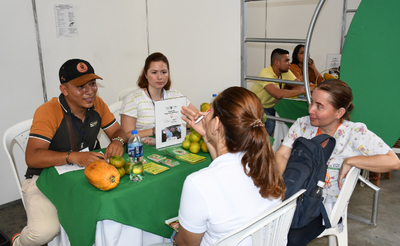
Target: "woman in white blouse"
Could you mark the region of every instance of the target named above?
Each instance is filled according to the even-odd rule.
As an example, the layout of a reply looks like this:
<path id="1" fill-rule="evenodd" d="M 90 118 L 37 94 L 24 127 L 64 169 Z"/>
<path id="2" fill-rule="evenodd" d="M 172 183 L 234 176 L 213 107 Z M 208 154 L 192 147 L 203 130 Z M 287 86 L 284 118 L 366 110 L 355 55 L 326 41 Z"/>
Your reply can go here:
<path id="1" fill-rule="evenodd" d="M 353 97 L 351 88 L 344 82 L 338 79 L 332 80 L 327 80 L 318 85 L 313 92 L 311 103 L 309 107 L 309 116 L 299 118 L 291 127 L 281 146 L 276 153 L 277 162 L 281 175 L 285 171 L 286 165 L 291 153 L 293 143 L 297 137 L 303 137 L 310 139 L 319 134 L 327 134 L 336 138 L 336 146 L 327 164 L 328 168 L 325 183 L 326 183 L 323 195 L 327 211 L 332 209 L 341 189 L 343 180 L 353 165 L 358 168 L 376 172 L 386 172 L 398 169 L 400 168 L 400 161 L 397 156 L 384 141 L 368 129 L 365 124 L 353 122 L 349 121 L 349 112 L 353 110 L 354 106 L 352 102 Z M 322 218 L 318 217 L 307 226 L 299 229 L 294 229 L 290 230 L 288 238 L 288 245 L 294 245 L 298 246 L 305 245 L 310 241 L 315 238 L 325 229 L 322 225 Z"/>
<path id="2" fill-rule="evenodd" d="M 140 137 L 154 136 L 155 119 L 154 114 L 155 101 L 163 100 L 181 97 L 183 96 L 180 92 L 175 89 L 171 88 L 171 82 L 169 70 L 169 63 L 167 58 L 161 53 L 157 52 L 148 56 L 147 58 L 142 72 L 138 79 L 138 89 L 128 94 L 124 100 L 120 113 L 121 117 L 121 125 L 128 137 L 131 135 L 131 131 L 137 129 Z M 187 107 L 197 113 L 198 111 L 187 99 Z"/>

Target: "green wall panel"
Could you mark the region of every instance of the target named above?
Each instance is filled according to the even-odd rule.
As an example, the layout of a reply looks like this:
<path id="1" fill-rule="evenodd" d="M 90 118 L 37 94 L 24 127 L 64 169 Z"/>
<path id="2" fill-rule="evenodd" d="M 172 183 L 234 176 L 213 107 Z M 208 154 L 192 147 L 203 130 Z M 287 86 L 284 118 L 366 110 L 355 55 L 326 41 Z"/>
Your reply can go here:
<path id="1" fill-rule="evenodd" d="M 400 68 L 400 25 L 400 17 L 398 13 L 400 9 L 400 0 L 363 0 L 354 16 L 347 35 L 342 54 L 341 69 L 341 79 L 350 85 L 353 91 L 355 108 L 351 115 L 352 121 L 363 122 L 367 125 L 367 127 L 383 139 L 389 146 L 393 146 L 400 136 Z"/>

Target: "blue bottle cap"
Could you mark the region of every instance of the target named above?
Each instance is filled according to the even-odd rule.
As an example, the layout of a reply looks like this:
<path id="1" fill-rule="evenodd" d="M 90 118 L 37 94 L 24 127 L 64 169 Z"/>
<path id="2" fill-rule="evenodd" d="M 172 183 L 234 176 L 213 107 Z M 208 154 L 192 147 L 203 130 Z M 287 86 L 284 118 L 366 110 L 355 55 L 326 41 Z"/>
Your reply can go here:
<path id="1" fill-rule="evenodd" d="M 137 134 L 139 132 L 136 130 L 132 130 L 131 132 L 132 136 L 133 134 Z"/>

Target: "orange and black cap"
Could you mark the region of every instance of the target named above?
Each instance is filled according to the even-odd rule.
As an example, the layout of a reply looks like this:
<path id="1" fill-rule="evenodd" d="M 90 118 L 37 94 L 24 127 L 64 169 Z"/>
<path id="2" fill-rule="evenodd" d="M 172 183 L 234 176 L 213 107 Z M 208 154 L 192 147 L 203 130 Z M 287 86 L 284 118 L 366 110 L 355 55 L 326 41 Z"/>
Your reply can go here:
<path id="1" fill-rule="evenodd" d="M 61 84 L 69 82 L 75 86 L 81 86 L 94 79 L 102 79 L 102 78 L 95 74 L 93 68 L 90 64 L 90 63 L 84 60 L 78 59 L 72 59 L 67 61 L 61 66 L 61 67 L 59 71 L 59 76 L 60 82 Z"/>

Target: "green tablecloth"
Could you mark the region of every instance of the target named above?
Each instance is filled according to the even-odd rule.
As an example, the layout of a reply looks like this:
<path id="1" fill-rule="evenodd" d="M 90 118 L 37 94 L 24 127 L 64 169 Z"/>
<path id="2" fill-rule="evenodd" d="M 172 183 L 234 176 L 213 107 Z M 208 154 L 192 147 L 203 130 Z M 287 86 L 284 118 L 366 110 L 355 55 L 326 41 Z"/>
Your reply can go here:
<path id="1" fill-rule="evenodd" d="M 71 172 L 59 175 L 54 167 L 44 169 L 37 182 L 37 186 L 49 199 L 56 206 L 60 222 L 68 235 L 71 245 L 88 246 L 93 244 L 95 240 L 96 222 L 102 220 L 112 220 L 122 224 L 131 226 L 165 237 L 170 237 L 173 231 L 165 224 L 165 220 L 177 216 L 179 207 L 182 188 L 185 178 L 190 174 L 209 165 L 212 161 L 210 155 L 200 151 L 198 154 L 207 157 L 205 161 L 194 165 L 180 161 L 180 165 L 171 168 L 165 172 L 155 175 L 145 173 L 145 178 L 142 182 L 136 183 L 129 180 L 129 176 L 125 175 L 115 189 L 108 191 L 101 191 L 90 184 L 84 175 L 83 170 Z M 163 154 L 151 146 L 144 145 L 144 157 L 154 153 Z M 127 159 L 127 153 L 123 156 Z"/>
<path id="2" fill-rule="evenodd" d="M 274 108 L 279 115 L 279 117 L 284 118 L 295 120 L 298 118 L 308 115 L 308 106 L 307 101 L 302 101 L 294 100 L 283 98 L 274 106 Z M 290 128 L 291 124 L 288 123 L 287 124 Z"/>

